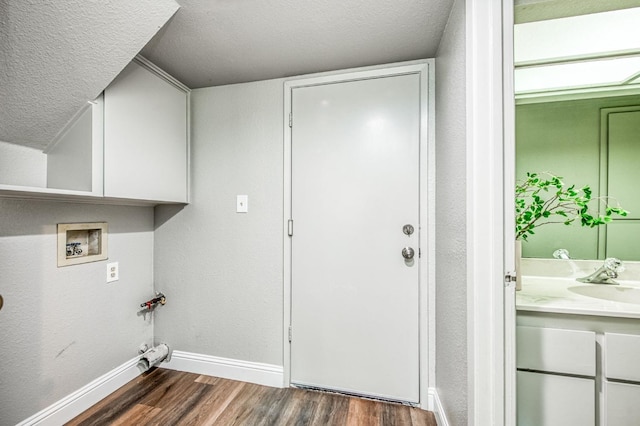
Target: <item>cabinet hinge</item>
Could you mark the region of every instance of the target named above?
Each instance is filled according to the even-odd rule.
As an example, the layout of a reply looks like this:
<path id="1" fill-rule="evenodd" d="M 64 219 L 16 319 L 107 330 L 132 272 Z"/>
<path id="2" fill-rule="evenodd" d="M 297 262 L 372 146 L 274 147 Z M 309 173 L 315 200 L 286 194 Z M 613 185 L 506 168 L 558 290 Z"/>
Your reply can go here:
<path id="1" fill-rule="evenodd" d="M 292 328 L 293 327 L 289 326 L 288 331 L 288 341 L 291 342 L 292 340 Z"/>
<path id="2" fill-rule="evenodd" d="M 292 114 L 290 111 L 289 116 L 289 126 L 291 129 L 292 125 Z"/>
<path id="3" fill-rule="evenodd" d="M 292 237 L 293 235 L 293 220 L 289 219 L 291 220 L 288 220 L 288 236 Z"/>

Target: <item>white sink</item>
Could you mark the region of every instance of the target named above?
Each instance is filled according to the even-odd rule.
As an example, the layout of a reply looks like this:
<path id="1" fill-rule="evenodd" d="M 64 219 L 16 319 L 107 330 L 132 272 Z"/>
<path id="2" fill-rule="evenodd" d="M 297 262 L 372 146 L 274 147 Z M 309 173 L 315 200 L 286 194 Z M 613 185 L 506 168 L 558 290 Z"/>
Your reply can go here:
<path id="1" fill-rule="evenodd" d="M 568 288 L 568 290 L 574 293 L 585 296 L 618 302 L 637 304 L 640 304 L 640 288 L 634 287 L 628 287 L 617 285 L 581 285 Z"/>

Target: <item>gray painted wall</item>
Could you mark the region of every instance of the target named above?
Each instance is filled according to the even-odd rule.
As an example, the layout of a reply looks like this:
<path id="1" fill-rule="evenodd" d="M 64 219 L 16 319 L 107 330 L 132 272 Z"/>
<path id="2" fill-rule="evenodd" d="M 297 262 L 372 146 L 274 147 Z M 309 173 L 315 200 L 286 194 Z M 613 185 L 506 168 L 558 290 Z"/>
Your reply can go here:
<path id="1" fill-rule="evenodd" d="M 168 302 L 155 322 L 156 338 L 170 343 L 177 349 L 202 354 L 282 366 L 283 279 L 283 79 L 259 82 L 200 89 L 192 91 L 192 124 L 191 203 L 182 209 L 170 206 L 156 206 L 155 259 L 156 288 L 167 295 Z M 249 213 L 236 214 L 236 194 L 249 196 Z"/>
<path id="2" fill-rule="evenodd" d="M 195 90 L 192 94 L 192 201 L 188 206 L 158 206 L 153 216 L 152 208 L 81 205 L 33 201 L 0 200 L 0 293 L 5 296 L 5 307 L 0 313 L 0 341 L 15 343 L 0 347 L 4 361 L 0 375 L 0 424 L 18 422 L 61 398 L 134 356 L 138 345 L 154 337 L 150 318 L 136 316 L 136 306 L 150 295 L 155 274 L 155 289 L 166 292 L 168 303 L 156 312 L 155 341 L 167 341 L 176 349 L 204 354 L 282 366 L 283 200 L 283 80 L 266 81 Z M 437 306 L 436 379 L 439 394 L 452 424 L 467 424 L 466 324 L 465 219 L 464 181 L 459 172 L 465 169 L 464 1 L 457 1 L 437 58 L 437 222 Z M 105 261 L 61 269 L 55 266 L 55 223 L 63 222 L 108 220 L 110 227 L 110 259 L 120 261 L 121 281 L 105 284 Z M 235 196 L 249 194 L 249 214 L 235 214 Z"/>
<path id="3" fill-rule="evenodd" d="M 452 425 L 467 425 L 467 350 L 466 235 L 466 183 L 465 178 L 466 162 L 465 21 L 465 0 L 455 1 L 436 59 L 436 264 L 436 387 L 448 419 Z"/>
<path id="4" fill-rule="evenodd" d="M 153 229 L 153 209 L 149 207 L 127 207 L 0 199 L 0 293 L 5 299 L 0 315 L 0 425 L 16 424 L 115 368 L 137 355 L 137 348 L 143 342 L 151 343 L 153 335 L 152 318 L 137 315 L 138 305 L 152 295 Z M 108 221 L 109 226 L 109 259 L 120 263 L 120 281 L 106 284 L 106 261 L 58 268 L 56 264 L 56 223 Z"/>
<path id="5" fill-rule="evenodd" d="M 154 271 L 157 290 L 164 292 L 172 301 L 164 307 L 168 314 L 156 317 L 155 326 L 156 339 L 169 342 L 177 349 L 202 354 L 283 366 L 283 205 L 284 189 L 283 126 L 284 122 L 283 79 L 256 82 L 192 90 L 191 203 L 186 207 L 156 206 L 155 260 Z M 249 195 L 249 212 L 245 214 L 234 213 L 237 194 Z"/>

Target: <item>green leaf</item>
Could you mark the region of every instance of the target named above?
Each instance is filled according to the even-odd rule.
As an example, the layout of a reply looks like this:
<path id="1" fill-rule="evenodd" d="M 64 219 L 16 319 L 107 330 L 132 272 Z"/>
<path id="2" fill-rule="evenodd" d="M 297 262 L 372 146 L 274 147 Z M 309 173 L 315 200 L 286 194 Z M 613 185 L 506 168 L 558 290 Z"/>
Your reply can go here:
<path id="1" fill-rule="evenodd" d="M 593 199 L 593 192 L 588 184 L 576 190 L 576 185 L 571 185 L 566 188 L 562 177 L 547 173 L 541 174 L 533 172 L 526 172 L 526 180 L 517 184 L 515 190 L 516 230 L 518 239 L 526 240 L 528 235 L 532 234 L 535 227 L 551 223 L 561 223 L 568 226 L 578 219 L 582 226 L 593 227 L 612 222 L 614 215 L 627 216 L 628 212 L 619 206 L 615 207 L 611 206 L 604 200 L 604 214 L 591 213 L 590 209 Z M 560 222 L 554 222 L 550 220 L 551 216 L 555 217 L 560 216 L 566 220 Z M 596 197 L 597 202 L 602 202 L 604 198 Z M 598 210 L 598 206 L 593 206 L 594 211 Z M 548 191 L 551 186 L 554 191 Z"/>

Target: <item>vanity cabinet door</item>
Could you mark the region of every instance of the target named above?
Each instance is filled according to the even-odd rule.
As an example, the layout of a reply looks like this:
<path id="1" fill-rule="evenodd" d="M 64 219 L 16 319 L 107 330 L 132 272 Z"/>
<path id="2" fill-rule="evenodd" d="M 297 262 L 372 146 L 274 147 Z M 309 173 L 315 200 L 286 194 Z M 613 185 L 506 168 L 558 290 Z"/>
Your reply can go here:
<path id="1" fill-rule="evenodd" d="M 605 333 L 605 348 L 604 352 L 605 364 L 605 376 L 609 379 L 613 379 L 640 382 L 640 335 L 623 334 L 613 333 Z M 637 402 L 640 404 L 640 398 Z"/>
<path id="2" fill-rule="evenodd" d="M 188 93 L 135 61 L 130 63 L 104 92 L 104 195 L 108 197 L 166 202 L 187 202 L 188 129 L 187 114 Z"/>
<path id="3" fill-rule="evenodd" d="M 595 425 L 595 379 L 571 377 L 524 371 L 517 371 L 517 426 L 558 426 L 577 425 L 584 426 Z"/>
<path id="4" fill-rule="evenodd" d="M 610 382 L 605 382 L 605 417 L 607 426 L 637 426 L 640 422 L 640 385 Z"/>

